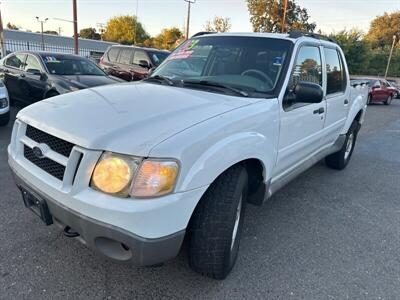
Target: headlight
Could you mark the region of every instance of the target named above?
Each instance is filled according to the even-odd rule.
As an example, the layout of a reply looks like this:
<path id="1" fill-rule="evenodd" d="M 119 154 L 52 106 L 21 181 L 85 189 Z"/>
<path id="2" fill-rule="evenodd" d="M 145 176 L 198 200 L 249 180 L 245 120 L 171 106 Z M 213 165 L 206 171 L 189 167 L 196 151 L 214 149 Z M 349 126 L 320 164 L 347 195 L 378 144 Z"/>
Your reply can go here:
<path id="1" fill-rule="evenodd" d="M 178 163 L 174 161 L 145 159 L 144 160 L 134 157 L 107 152 L 102 155 L 95 168 L 92 176 L 91 183 L 92 187 L 105 193 L 111 194 L 120 197 L 129 197 L 129 196 L 141 198 L 156 197 L 171 193 L 174 189 L 179 169 Z"/>
<path id="2" fill-rule="evenodd" d="M 172 192 L 174 188 L 178 173 L 179 168 L 177 162 L 172 161 L 152 160 L 144 160 L 141 165 L 137 175 L 136 175 L 131 191 L 131 195 L 134 197 L 155 197 L 167 194 Z"/>
<path id="3" fill-rule="evenodd" d="M 6 108 L 8 106 L 8 102 L 7 98 L 1 98 L 0 101 L 0 109 Z"/>
<path id="4" fill-rule="evenodd" d="M 92 175 L 91 186 L 105 193 L 118 195 L 122 197 L 127 197 L 129 194 L 129 188 L 140 161 L 139 159 L 123 155 L 120 155 L 107 152 L 102 155 L 102 156 L 96 166 Z"/>

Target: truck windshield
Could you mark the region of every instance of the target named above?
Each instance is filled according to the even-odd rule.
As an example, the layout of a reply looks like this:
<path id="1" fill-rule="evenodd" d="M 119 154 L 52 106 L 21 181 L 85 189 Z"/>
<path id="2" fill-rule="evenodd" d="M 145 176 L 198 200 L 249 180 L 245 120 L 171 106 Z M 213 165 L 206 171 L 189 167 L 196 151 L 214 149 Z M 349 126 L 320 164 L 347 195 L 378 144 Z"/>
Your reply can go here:
<path id="1" fill-rule="evenodd" d="M 48 70 L 50 74 L 59 75 L 86 75 L 105 76 L 105 73 L 98 67 L 95 64 L 88 60 L 63 57 L 51 56 L 44 56 L 43 59 Z"/>
<path id="2" fill-rule="evenodd" d="M 287 59 L 292 44 L 289 40 L 259 37 L 215 36 L 207 36 L 188 40 L 176 49 L 155 71 L 152 76 L 168 78 L 177 84 L 181 83 L 182 87 L 199 88 L 209 89 L 210 86 L 231 88 L 248 93 L 271 93 L 276 87 Z"/>

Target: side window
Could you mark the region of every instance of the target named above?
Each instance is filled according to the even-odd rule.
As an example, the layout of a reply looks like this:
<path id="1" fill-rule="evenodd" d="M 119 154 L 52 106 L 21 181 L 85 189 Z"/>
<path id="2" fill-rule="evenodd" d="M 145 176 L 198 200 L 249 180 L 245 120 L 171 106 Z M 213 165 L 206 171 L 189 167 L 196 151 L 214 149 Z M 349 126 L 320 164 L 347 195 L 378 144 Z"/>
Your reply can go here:
<path id="1" fill-rule="evenodd" d="M 325 60 L 326 60 L 327 82 L 327 95 L 344 91 L 346 87 L 345 84 L 345 79 L 344 72 L 340 58 L 338 53 L 336 49 L 324 48 Z"/>
<path id="2" fill-rule="evenodd" d="M 127 49 L 122 49 L 118 59 L 119 63 L 124 64 L 129 64 L 131 59 L 132 49 L 126 48 Z"/>
<path id="3" fill-rule="evenodd" d="M 23 63 L 25 58 L 25 55 L 23 54 L 15 54 L 17 55 L 13 55 L 6 59 L 5 65 L 10 67 L 17 68 L 21 69 L 23 67 Z"/>
<path id="4" fill-rule="evenodd" d="M 133 59 L 133 64 L 139 65 L 141 60 L 147 61 L 149 65 L 150 64 L 149 59 L 147 55 L 144 51 L 139 50 L 135 50 L 134 56 Z"/>
<path id="5" fill-rule="evenodd" d="M 111 47 L 113 48 L 109 48 L 111 49 L 109 50 L 107 55 L 110 62 L 116 62 L 118 55 L 120 49 L 116 47 Z"/>
<path id="6" fill-rule="evenodd" d="M 303 46 L 299 50 L 289 83 L 289 90 L 293 91 L 298 82 L 301 81 L 310 82 L 318 84 L 322 87 L 322 63 L 320 51 L 318 47 L 314 46 Z"/>
<path id="7" fill-rule="evenodd" d="M 382 81 L 382 86 L 386 88 L 390 87 L 389 86 L 389 85 L 386 81 Z"/>
<path id="8" fill-rule="evenodd" d="M 42 71 L 42 68 L 39 62 L 36 58 L 31 55 L 28 55 L 26 61 L 24 70 L 27 70 L 32 69 Z"/>

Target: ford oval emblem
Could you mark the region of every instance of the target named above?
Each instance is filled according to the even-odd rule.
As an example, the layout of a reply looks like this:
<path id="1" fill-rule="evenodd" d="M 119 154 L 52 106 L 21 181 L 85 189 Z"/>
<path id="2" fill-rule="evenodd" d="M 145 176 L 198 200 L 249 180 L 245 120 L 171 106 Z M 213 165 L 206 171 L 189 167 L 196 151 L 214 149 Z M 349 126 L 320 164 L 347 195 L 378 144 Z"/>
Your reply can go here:
<path id="1" fill-rule="evenodd" d="M 44 154 L 41 148 L 37 146 L 36 146 L 34 147 L 33 147 L 32 151 L 35 156 L 36 157 L 42 159 L 40 158 L 44 158 Z"/>

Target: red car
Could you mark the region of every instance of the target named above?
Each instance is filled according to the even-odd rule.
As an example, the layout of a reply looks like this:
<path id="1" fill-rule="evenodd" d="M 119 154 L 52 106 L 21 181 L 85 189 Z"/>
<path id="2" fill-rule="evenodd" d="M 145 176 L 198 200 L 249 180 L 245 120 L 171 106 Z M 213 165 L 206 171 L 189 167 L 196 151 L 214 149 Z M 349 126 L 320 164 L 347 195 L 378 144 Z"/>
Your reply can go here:
<path id="1" fill-rule="evenodd" d="M 170 52 L 156 49 L 117 45 L 109 47 L 100 60 L 99 66 L 108 74 L 118 77 L 127 81 L 135 81 L 143 79 L 148 76 L 150 69 L 157 67 L 160 64 L 169 56 Z"/>
<path id="2" fill-rule="evenodd" d="M 390 105 L 392 101 L 392 99 L 396 97 L 397 95 L 397 90 L 391 86 L 390 85 L 386 80 L 382 79 L 369 79 L 369 87 L 368 104 L 373 103 L 383 103 L 386 105 Z"/>

